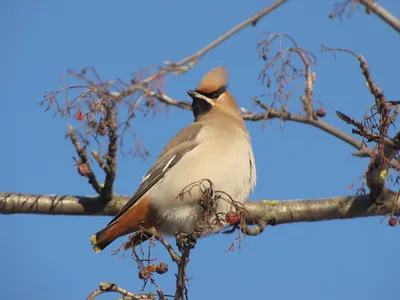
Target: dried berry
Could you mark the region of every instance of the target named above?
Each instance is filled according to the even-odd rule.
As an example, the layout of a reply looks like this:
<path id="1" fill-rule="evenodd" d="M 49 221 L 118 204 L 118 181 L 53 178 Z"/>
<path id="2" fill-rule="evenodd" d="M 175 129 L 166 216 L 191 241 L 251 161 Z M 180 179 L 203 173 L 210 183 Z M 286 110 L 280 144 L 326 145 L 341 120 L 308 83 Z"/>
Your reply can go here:
<path id="1" fill-rule="evenodd" d="M 89 168 L 87 164 L 86 163 L 82 163 L 78 165 L 78 172 L 81 176 L 88 177 L 89 173 Z"/>
<path id="2" fill-rule="evenodd" d="M 107 132 L 107 124 L 104 120 L 100 120 L 97 131 L 98 131 L 98 133 L 102 136 L 104 136 Z"/>
<path id="3" fill-rule="evenodd" d="M 234 224 L 238 222 L 239 220 L 239 216 L 236 212 L 232 211 L 229 211 L 230 212 L 226 213 L 226 216 L 225 217 L 226 221 L 230 224 Z"/>
<path id="4" fill-rule="evenodd" d="M 320 117 L 324 117 L 326 115 L 326 111 L 322 108 L 319 108 L 316 113 L 317 116 Z"/>
<path id="5" fill-rule="evenodd" d="M 139 272 L 138 276 L 139 278 L 144 280 L 150 278 L 151 273 L 145 268 L 143 270 L 142 268 Z"/>
<path id="6" fill-rule="evenodd" d="M 168 265 L 164 262 L 160 262 L 162 263 L 157 264 L 156 268 L 156 272 L 159 274 L 163 274 L 167 272 L 168 272 Z"/>

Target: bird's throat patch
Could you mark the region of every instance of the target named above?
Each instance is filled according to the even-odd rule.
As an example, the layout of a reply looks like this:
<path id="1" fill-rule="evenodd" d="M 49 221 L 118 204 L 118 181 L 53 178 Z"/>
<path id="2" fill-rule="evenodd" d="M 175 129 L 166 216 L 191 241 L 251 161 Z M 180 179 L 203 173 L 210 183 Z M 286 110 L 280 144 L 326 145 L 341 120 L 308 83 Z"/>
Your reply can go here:
<path id="1" fill-rule="evenodd" d="M 203 99 L 199 98 L 195 98 L 194 100 L 193 98 L 192 108 L 195 119 L 196 120 L 203 115 L 207 113 L 211 110 L 212 106 L 212 104 L 208 102 Z"/>

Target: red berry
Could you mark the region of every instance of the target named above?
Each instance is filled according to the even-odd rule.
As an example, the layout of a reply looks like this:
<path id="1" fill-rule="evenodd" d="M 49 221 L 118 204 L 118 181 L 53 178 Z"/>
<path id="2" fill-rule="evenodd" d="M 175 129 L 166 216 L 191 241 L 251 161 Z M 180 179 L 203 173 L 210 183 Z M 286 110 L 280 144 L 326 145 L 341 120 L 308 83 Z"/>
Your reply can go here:
<path id="1" fill-rule="evenodd" d="M 397 224 L 397 219 L 392 217 L 393 218 L 390 218 L 388 222 L 389 226 L 396 226 Z"/>
<path id="2" fill-rule="evenodd" d="M 80 110 L 75 114 L 75 118 L 80 121 L 84 119 L 85 115 L 86 114 L 83 114 Z"/>
<path id="3" fill-rule="evenodd" d="M 239 215 L 235 212 L 233 211 L 231 211 L 227 213 L 226 214 L 225 218 L 228 223 L 230 224 L 234 224 L 238 222 L 239 220 Z"/>
<path id="4" fill-rule="evenodd" d="M 324 117 L 326 115 L 326 111 L 322 108 L 319 108 L 316 113 L 317 116 L 320 117 Z"/>

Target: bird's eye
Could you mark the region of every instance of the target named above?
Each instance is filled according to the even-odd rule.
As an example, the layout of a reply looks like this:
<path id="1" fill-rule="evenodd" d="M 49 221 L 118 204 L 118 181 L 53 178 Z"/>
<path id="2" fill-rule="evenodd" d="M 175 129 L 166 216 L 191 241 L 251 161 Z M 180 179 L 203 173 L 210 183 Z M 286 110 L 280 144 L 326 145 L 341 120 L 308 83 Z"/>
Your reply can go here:
<path id="1" fill-rule="evenodd" d="M 226 90 L 226 86 L 223 86 L 221 87 L 215 91 L 210 93 L 209 96 L 212 99 L 218 99 Z"/>
<path id="2" fill-rule="evenodd" d="M 218 89 L 212 92 L 208 93 L 197 90 L 194 90 L 198 93 L 204 96 L 214 100 L 218 99 L 226 90 L 226 86 L 223 86 Z"/>

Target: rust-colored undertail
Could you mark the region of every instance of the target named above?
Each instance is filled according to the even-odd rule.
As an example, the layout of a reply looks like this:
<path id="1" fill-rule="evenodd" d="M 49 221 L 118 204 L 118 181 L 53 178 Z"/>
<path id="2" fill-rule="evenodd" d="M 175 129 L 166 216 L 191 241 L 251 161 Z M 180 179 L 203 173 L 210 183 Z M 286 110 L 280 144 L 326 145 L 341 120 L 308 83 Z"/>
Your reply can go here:
<path id="1" fill-rule="evenodd" d="M 145 195 L 134 205 L 117 219 L 115 220 L 106 227 L 98 232 L 92 236 L 91 241 L 93 248 L 96 253 L 101 251 L 104 249 L 116 239 L 120 237 L 139 230 L 139 225 L 148 228 L 153 226 L 154 217 L 151 214 L 148 203 L 149 199 L 148 195 Z"/>

